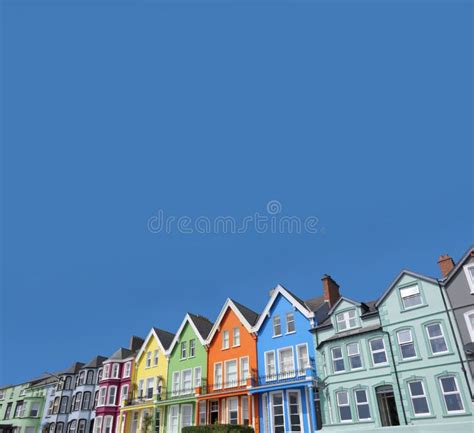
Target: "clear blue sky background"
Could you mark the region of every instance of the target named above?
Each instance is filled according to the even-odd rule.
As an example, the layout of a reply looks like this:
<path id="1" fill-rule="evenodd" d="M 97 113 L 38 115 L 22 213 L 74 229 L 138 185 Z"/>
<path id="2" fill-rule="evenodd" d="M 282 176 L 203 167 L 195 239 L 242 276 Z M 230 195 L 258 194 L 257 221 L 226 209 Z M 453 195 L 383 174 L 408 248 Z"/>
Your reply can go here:
<path id="1" fill-rule="evenodd" d="M 457 260 L 473 241 L 472 102 L 472 6 L 471 2 L 272 1 L 2 1 L 4 143 L 3 162 L 3 255 L 1 299 L 1 383 L 21 382 L 43 372 L 60 370 L 77 360 L 86 362 L 96 354 L 109 355 L 134 334 L 145 336 L 153 325 L 175 332 L 187 310 L 215 318 L 228 295 L 260 311 L 272 287 L 280 282 L 304 298 L 321 294 L 321 274 L 331 273 L 347 296 L 363 300 L 376 299 L 403 267 L 438 277 L 437 257 L 447 251 Z M 216 235 L 151 234 L 147 230 L 147 219 L 161 209 L 168 215 L 244 216 L 263 211 L 269 199 L 281 201 L 285 215 L 317 216 L 325 233 L 297 235 L 256 234 Z"/>

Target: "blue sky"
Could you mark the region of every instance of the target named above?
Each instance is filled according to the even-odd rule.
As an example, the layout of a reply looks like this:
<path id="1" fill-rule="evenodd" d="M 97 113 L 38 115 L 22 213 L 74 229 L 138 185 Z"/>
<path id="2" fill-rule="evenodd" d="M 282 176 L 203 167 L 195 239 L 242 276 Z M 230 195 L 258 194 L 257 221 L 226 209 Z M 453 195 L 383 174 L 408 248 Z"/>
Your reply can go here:
<path id="1" fill-rule="evenodd" d="M 187 310 L 215 318 L 227 296 L 261 311 L 271 288 L 280 282 L 303 298 L 320 295 L 322 274 L 331 273 L 347 296 L 366 301 L 378 297 L 403 267 L 438 277 L 437 257 L 446 252 L 458 259 L 473 241 L 472 102 L 472 8 L 471 2 L 213 1 L 19 1 L 3 1 L 3 196 L 0 383 L 20 382 L 47 371 L 57 371 L 78 360 L 86 362 L 96 354 L 109 355 L 134 334 L 145 336 L 153 325 L 175 332 Z M 283 215 L 318 216 L 318 233 L 286 234 L 261 233 L 215 234 L 149 233 L 146 222 L 161 209 L 166 215 L 213 218 L 224 215 L 239 219 L 264 211 L 269 200 L 280 201 Z"/>

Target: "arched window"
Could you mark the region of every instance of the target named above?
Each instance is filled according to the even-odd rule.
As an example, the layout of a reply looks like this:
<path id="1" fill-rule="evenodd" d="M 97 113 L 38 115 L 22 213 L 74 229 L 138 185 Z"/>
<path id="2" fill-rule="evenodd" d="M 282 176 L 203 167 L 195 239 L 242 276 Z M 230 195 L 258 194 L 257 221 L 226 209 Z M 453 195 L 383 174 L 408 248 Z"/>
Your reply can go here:
<path id="1" fill-rule="evenodd" d="M 64 389 L 68 390 L 71 389 L 71 376 L 67 376 L 66 380 L 65 381 Z"/>
<path id="2" fill-rule="evenodd" d="M 64 423 L 62 422 L 58 422 L 56 425 L 56 432 L 54 433 L 63 433 Z"/>
<path id="3" fill-rule="evenodd" d="M 93 408 L 95 409 L 97 407 L 99 395 L 99 391 L 96 391 L 94 397 L 94 404 Z"/>
<path id="4" fill-rule="evenodd" d="M 81 403 L 82 399 L 82 392 L 77 392 L 75 396 L 74 409 L 76 411 L 78 411 L 80 408 Z"/>
<path id="5" fill-rule="evenodd" d="M 55 423 L 50 423 L 49 428 L 49 433 L 54 433 L 55 431 Z"/>
<path id="6" fill-rule="evenodd" d="M 68 398 L 67 396 L 63 396 L 62 398 L 61 396 L 60 413 L 63 413 L 61 414 L 67 413 L 68 403 Z"/>
<path id="7" fill-rule="evenodd" d="M 75 433 L 77 424 L 77 422 L 75 419 L 68 424 L 68 429 L 67 433 Z"/>
<path id="8" fill-rule="evenodd" d="M 90 406 L 91 392 L 87 392 L 89 391 L 83 393 L 82 406 L 82 410 L 89 410 Z"/>
<path id="9" fill-rule="evenodd" d="M 61 397 L 57 397 L 54 399 L 53 410 L 53 414 L 57 414 L 59 410 L 60 398 Z"/>
<path id="10" fill-rule="evenodd" d="M 85 371 L 81 371 L 79 377 L 79 385 L 83 385 L 85 382 Z"/>
<path id="11" fill-rule="evenodd" d="M 87 373 L 87 377 L 86 382 L 88 384 L 93 384 L 94 378 L 94 374 L 93 370 L 89 370 Z"/>
<path id="12" fill-rule="evenodd" d="M 98 383 L 102 380 L 103 370 L 104 369 L 100 369 L 98 370 L 97 383 Z"/>
<path id="13" fill-rule="evenodd" d="M 86 425 L 86 421 L 85 419 L 81 419 L 78 424 L 77 433 L 85 433 Z"/>

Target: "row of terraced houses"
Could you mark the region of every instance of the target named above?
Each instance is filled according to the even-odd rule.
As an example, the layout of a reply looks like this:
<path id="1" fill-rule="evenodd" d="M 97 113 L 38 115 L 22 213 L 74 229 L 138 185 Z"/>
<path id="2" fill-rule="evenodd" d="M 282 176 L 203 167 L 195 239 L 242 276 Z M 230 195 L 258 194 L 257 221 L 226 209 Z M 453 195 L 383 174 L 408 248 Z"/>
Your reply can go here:
<path id="1" fill-rule="evenodd" d="M 328 275 L 323 276 L 321 295 L 305 301 L 279 284 L 271 291 L 265 308 L 259 313 L 229 298 L 214 323 L 200 315 L 187 313 L 176 333 L 153 327 L 145 338 L 131 337 L 128 348 L 119 348 L 111 357 L 97 356 L 87 363 L 76 362 L 63 371 L 44 375 L 26 383 L 0 388 L 0 433 L 178 433 L 186 425 L 235 424 L 252 426 L 256 433 L 313 432 L 320 429 L 335 432 L 350 432 L 362 430 L 447 432 L 454 428 L 458 432 L 473 432 L 474 320 L 474 248 L 470 248 L 457 264 L 447 255 L 439 257 L 442 278 L 438 279 L 405 270 L 400 273 L 378 299 L 369 301 L 345 297 L 334 280 Z"/>

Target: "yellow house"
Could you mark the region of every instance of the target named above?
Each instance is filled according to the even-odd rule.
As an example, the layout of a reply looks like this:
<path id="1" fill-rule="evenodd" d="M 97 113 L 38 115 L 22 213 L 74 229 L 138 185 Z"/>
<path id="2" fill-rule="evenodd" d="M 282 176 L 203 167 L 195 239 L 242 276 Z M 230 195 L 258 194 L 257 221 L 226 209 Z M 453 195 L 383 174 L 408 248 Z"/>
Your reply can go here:
<path id="1" fill-rule="evenodd" d="M 157 408 L 156 404 L 161 398 L 162 390 L 166 390 L 166 382 L 168 366 L 168 360 L 166 353 L 174 338 L 174 334 L 156 328 L 152 328 L 135 359 L 131 385 L 131 397 L 122 404 L 120 422 L 117 431 L 125 433 L 164 433 L 164 414 L 161 414 L 161 409 Z"/>

